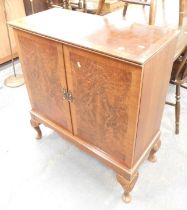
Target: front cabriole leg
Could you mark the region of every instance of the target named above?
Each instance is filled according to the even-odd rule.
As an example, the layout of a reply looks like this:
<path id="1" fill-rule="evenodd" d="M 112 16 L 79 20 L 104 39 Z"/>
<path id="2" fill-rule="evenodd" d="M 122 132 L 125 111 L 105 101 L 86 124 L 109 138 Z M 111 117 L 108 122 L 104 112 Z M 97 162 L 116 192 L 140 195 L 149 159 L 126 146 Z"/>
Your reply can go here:
<path id="1" fill-rule="evenodd" d="M 42 137 L 42 133 L 40 127 L 39 128 L 40 123 L 38 123 L 35 119 L 31 118 L 30 122 L 32 127 L 34 128 L 37 133 L 36 137 L 34 138 L 39 139 L 43 138 Z"/>
<path id="2" fill-rule="evenodd" d="M 116 175 L 117 180 L 121 185 L 123 187 L 124 191 L 123 197 L 122 197 L 124 202 L 126 203 L 130 203 L 131 201 L 131 197 L 130 193 L 133 189 L 135 185 L 138 178 L 138 174 L 139 175 L 137 171 L 129 180 L 122 176 L 117 174 L 117 177 Z"/>
<path id="3" fill-rule="evenodd" d="M 156 154 L 159 149 L 161 145 L 161 141 L 159 139 L 154 145 L 149 154 L 148 160 L 152 162 L 156 162 L 157 160 Z"/>

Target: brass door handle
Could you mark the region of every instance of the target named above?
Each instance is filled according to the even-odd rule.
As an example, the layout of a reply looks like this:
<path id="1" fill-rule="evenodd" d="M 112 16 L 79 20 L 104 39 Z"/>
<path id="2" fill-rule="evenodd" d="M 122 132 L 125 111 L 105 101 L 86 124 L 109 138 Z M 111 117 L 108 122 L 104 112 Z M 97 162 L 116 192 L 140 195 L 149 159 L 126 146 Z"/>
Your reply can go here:
<path id="1" fill-rule="evenodd" d="M 69 101 L 69 102 L 73 102 L 73 97 L 72 92 L 67 90 L 68 89 L 63 88 L 63 99 Z"/>
<path id="2" fill-rule="evenodd" d="M 69 91 L 68 94 L 68 100 L 69 102 L 73 102 L 73 96 L 71 91 Z"/>
<path id="3" fill-rule="evenodd" d="M 68 93 L 67 89 L 63 88 L 63 99 L 66 100 L 68 99 Z"/>

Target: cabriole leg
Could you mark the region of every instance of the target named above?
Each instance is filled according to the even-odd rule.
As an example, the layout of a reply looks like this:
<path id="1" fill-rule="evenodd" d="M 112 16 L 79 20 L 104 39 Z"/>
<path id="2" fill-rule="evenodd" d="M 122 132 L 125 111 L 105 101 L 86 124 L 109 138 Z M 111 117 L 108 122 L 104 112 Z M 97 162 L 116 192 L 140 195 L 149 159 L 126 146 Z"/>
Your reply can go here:
<path id="1" fill-rule="evenodd" d="M 120 175 L 117 175 L 116 177 L 118 182 L 120 183 L 124 190 L 124 194 L 123 194 L 122 198 L 125 203 L 130 203 L 131 201 L 131 197 L 130 193 L 133 189 L 135 185 L 138 178 L 138 172 L 134 174 L 130 180 L 129 180 L 124 177 Z"/>
<path id="2" fill-rule="evenodd" d="M 157 160 L 156 154 L 159 149 L 161 145 L 161 141 L 159 139 L 155 145 L 154 145 L 149 154 L 148 160 L 152 162 L 156 162 Z"/>
<path id="3" fill-rule="evenodd" d="M 42 133 L 40 127 L 39 128 L 40 122 L 39 124 L 36 120 L 32 119 L 30 121 L 31 125 L 35 130 L 37 133 L 36 137 L 34 138 L 39 139 L 43 138 L 42 137 Z"/>

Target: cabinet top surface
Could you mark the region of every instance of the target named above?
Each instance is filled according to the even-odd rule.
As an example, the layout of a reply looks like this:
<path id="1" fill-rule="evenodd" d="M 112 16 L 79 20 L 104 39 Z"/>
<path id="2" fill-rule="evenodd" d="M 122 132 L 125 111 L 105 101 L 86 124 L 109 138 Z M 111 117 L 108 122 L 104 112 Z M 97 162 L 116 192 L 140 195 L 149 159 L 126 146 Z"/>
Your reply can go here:
<path id="1" fill-rule="evenodd" d="M 162 28 L 154 26 L 143 25 L 130 23 L 123 20 L 115 22 L 106 17 L 83 13 L 57 8 L 55 8 L 16 20 L 9 23 L 12 27 L 50 38 L 61 42 L 86 48 L 106 54 L 138 64 L 143 64 L 154 54 L 168 42 L 177 35 L 176 31 L 166 28 Z"/>

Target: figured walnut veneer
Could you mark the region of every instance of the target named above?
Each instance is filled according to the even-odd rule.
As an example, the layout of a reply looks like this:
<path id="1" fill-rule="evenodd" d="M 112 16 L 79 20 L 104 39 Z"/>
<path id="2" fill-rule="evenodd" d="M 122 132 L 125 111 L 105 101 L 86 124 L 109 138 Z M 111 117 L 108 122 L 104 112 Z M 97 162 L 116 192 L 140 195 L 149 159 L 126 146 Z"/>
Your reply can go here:
<path id="1" fill-rule="evenodd" d="M 81 149 L 93 155 L 116 171 L 118 180 L 125 190 L 124 197 L 125 202 L 130 202 L 130 192 L 133 188 L 138 177 L 138 168 L 141 162 L 149 156 L 149 160 L 155 160 L 155 155 L 160 145 L 160 125 L 172 64 L 177 34 L 169 29 L 139 25 L 124 24 L 119 27 L 113 25 L 102 17 L 56 9 L 40 13 L 11 23 L 14 29 L 18 41 L 21 63 L 32 108 L 31 113 L 31 124 L 37 133 L 37 138 L 41 137 L 39 126 L 42 123 L 58 132 L 62 136 L 74 143 Z M 62 21 L 68 19 L 72 22 L 70 14 L 73 19 L 75 29 L 70 28 Z M 94 25 L 91 31 L 85 29 L 89 23 L 79 21 L 85 19 Z M 44 19 L 50 20 L 44 28 Z M 60 26 L 51 23 L 55 23 L 60 20 Z"/>
<path id="2" fill-rule="evenodd" d="M 133 147 L 134 147 L 132 140 L 136 129 L 137 113 L 139 100 L 141 76 L 141 72 L 139 68 L 130 64 L 125 64 L 121 62 L 91 53 L 80 50 L 74 48 L 64 47 L 65 55 L 66 55 L 65 60 L 67 72 L 67 78 L 69 86 L 75 99 L 73 103 L 70 104 L 72 112 L 72 119 L 74 131 L 74 135 L 75 135 L 88 142 L 111 155 L 120 162 L 130 167 L 132 162 Z M 77 62 L 81 63 L 81 67 L 77 66 Z M 115 145 L 115 147 L 111 147 L 111 145 Z"/>
<path id="3" fill-rule="evenodd" d="M 44 39 L 40 37 L 33 36 L 23 33 L 17 36 L 18 40 L 21 44 L 19 45 L 20 49 L 21 62 L 24 74 L 25 79 L 27 82 L 27 86 L 29 93 L 32 109 L 40 113 L 45 113 L 46 117 L 70 131 L 72 131 L 69 109 L 69 105 L 63 100 L 62 93 L 62 87 L 67 88 L 66 83 L 64 65 L 63 57 L 63 53 L 61 44 L 57 43 Z"/>

